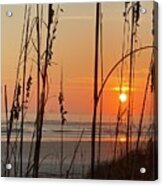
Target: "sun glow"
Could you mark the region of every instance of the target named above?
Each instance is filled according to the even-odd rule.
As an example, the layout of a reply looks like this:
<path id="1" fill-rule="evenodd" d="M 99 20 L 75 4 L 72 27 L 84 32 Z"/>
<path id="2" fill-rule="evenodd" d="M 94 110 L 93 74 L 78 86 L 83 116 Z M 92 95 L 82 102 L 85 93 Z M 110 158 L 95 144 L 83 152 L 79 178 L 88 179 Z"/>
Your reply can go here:
<path id="1" fill-rule="evenodd" d="M 119 100 L 123 103 L 127 101 L 127 94 L 125 93 L 121 93 L 119 96 Z"/>
<path id="2" fill-rule="evenodd" d="M 120 86 L 113 87 L 112 90 L 118 92 L 122 91 L 123 92 L 128 92 L 129 90 L 129 86 L 125 85 L 123 85 L 120 89 Z M 134 91 L 134 88 L 132 86 L 131 91 Z"/>
<path id="3" fill-rule="evenodd" d="M 121 91 L 126 92 L 129 90 L 128 86 L 122 86 L 121 89 Z M 118 86 L 116 87 L 114 87 L 113 90 L 116 91 L 120 91 L 120 87 Z"/>
<path id="4" fill-rule="evenodd" d="M 126 142 L 126 138 L 124 137 L 122 137 L 118 140 L 120 140 L 120 142 Z"/>

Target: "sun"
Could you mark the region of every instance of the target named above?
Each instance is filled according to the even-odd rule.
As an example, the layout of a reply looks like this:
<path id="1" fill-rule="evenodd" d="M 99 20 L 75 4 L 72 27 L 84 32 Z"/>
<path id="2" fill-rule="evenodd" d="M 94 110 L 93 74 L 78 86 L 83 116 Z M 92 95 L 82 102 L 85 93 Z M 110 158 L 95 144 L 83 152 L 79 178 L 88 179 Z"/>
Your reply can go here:
<path id="1" fill-rule="evenodd" d="M 121 93 L 119 96 L 119 100 L 123 103 L 127 101 L 127 94 L 125 93 Z"/>
<path id="2" fill-rule="evenodd" d="M 119 141 L 122 142 L 126 142 L 126 138 L 124 137 L 120 137 Z"/>

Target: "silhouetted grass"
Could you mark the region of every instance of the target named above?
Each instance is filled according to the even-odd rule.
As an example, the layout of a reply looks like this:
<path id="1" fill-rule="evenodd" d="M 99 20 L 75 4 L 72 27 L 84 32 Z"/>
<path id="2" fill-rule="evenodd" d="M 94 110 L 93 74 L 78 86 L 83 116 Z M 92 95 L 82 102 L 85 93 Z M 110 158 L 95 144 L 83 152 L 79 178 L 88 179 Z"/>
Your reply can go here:
<path id="1" fill-rule="evenodd" d="M 155 176 L 155 167 L 153 159 L 154 157 L 153 151 L 154 145 L 154 143 L 150 141 L 149 142 L 147 145 L 146 149 L 138 151 L 139 152 L 133 151 L 129 152 L 128 157 L 127 156 L 121 157 L 115 161 L 106 161 L 102 162 L 98 165 L 95 167 L 94 176 L 95 179 L 102 179 L 107 180 L 105 179 L 114 180 L 145 180 L 150 181 L 157 179 Z M 140 174 L 140 168 L 142 168 L 143 166 L 146 170 L 146 173 L 142 174 L 141 172 Z M 86 179 L 87 178 L 91 178 L 91 172 L 88 172 Z M 133 161 L 137 162 L 136 163 L 134 169 L 133 168 Z M 128 162 L 128 163 L 125 162 L 129 161 Z"/>

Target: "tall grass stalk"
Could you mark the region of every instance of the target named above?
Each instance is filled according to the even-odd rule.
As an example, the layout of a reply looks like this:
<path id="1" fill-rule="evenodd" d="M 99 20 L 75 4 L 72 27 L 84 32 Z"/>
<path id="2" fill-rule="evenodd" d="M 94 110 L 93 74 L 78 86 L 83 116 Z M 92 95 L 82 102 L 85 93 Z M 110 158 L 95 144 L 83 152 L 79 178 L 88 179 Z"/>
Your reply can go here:
<path id="1" fill-rule="evenodd" d="M 130 41 L 131 39 L 130 44 L 130 51 L 131 55 L 130 55 L 129 72 L 129 87 L 128 100 L 128 104 L 127 121 L 126 138 L 126 156 L 128 157 L 129 150 L 129 146 L 130 140 L 129 141 L 130 133 L 129 135 L 130 127 L 131 114 L 131 110 L 132 94 L 132 85 L 133 69 L 133 56 L 132 52 L 134 48 L 134 34 L 135 18 L 135 10 L 134 1 L 131 6 L 132 7 L 131 10 L 132 11 L 131 14 L 131 34 Z"/>
<path id="2" fill-rule="evenodd" d="M 143 122 L 145 109 L 147 96 L 148 92 L 149 85 L 150 81 L 151 73 L 151 68 L 153 60 L 152 58 L 154 57 L 152 55 L 151 61 L 149 73 L 147 74 L 147 78 L 144 92 L 142 106 L 140 118 L 138 128 L 137 138 L 135 151 L 135 153 L 136 151 L 135 156 L 132 163 L 132 171 L 131 178 L 135 177 L 134 176 L 135 169 L 136 163 L 136 156 L 138 155 L 140 143 L 140 139 L 142 131 Z"/>
<path id="3" fill-rule="evenodd" d="M 21 42 L 20 46 L 20 50 L 18 60 L 18 62 L 16 76 L 14 91 L 12 103 L 9 119 L 8 123 L 9 127 L 8 125 L 7 136 L 7 142 L 6 149 L 7 147 L 6 160 L 6 164 L 9 163 L 10 163 L 10 156 L 9 158 L 10 152 L 10 141 L 13 125 L 14 120 L 19 118 L 15 118 L 15 108 L 17 100 L 19 82 L 20 66 L 23 53 L 24 49 L 23 45 L 24 43 L 24 39 L 26 23 L 27 13 L 27 5 L 25 5 L 24 14 L 24 20 L 22 32 Z M 6 173 L 6 168 L 5 170 L 5 176 L 9 177 L 8 176 L 10 175 L 10 171 L 7 172 L 7 176 Z"/>
<path id="4" fill-rule="evenodd" d="M 96 6 L 96 19 L 95 36 L 95 57 L 94 74 L 94 100 L 93 111 L 92 126 L 91 143 L 91 174 L 92 180 L 94 177 L 95 161 L 95 145 L 96 129 L 96 121 L 97 109 L 98 93 L 98 58 L 99 54 L 98 50 L 99 44 L 99 9 L 100 3 L 97 3 Z"/>
<path id="5" fill-rule="evenodd" d="M 28 55 L 28 51 L 29 41 L 28 43 L 29 35 L 29 29 L 30 21 L 31 7 L 29 7 L 28 10 L 28 16 L 26 28 L 25 43 L 24 57 L 23 62 L 23 76 L 22 93 L 22 103 L 21 108 L 22 106 L 21 111 L 21 118 L 20 135 L 20 177 L 22 177 L 23 173 L 23 144 L 24 128 L 24 115 L 25 105 L 24 107 L 25 101 L 26 85 L 26 73 L 27 63 Z"/>
<path id="6" fill-rule="evenodd" d="M 138 152 L 139 148 L 140 139 L 142 128 L 143 121 L 144 115 L 145 107 L 147 96 L 150 80 L 150 76 L 151 78 L 151 94 L 153 91 L 155 87 L 157 89 L 157 77 L 155 71 L 156 69 L 157 71 L 157 51 L 153 50 L 152 49 L 151 58 L 150 66 L 149 68 L 149 72 L 147 76 L 146 84 L 144 94 L 141 113 L 139 124 L 138 134 L 137 138 L 136 147 L 136 152 Z M 158 41 L 157 34 L 158 34 L 157 27 L 157 13 L 154 12 L 154 6 L 153 9 L 153 26 L 152 30 L 153 38 L 153 45 L 154 45 L 158 46 L 157 41 Z M 156 92 L 155 98 L 154 96 L 155 102 L 154 109 L 156 109 L 155 112 L 157 109 L 157 90 Z M 157 114 L 159 113 L 155 113 L 153 114 L 155 118 L 157 118 Z M 154 136 L 157 137 L 157 136 L 158 135 Z M 155 8 L 157 9 L 156 6 Z M 156 114 L 156 117 L 155 115 Z"/>
<path id="7" fill-rule="evenodd" d="M 149 84 L 150 82 L 151 72 L 149 72 L 147 76 L 147 81 L 146 82 L 145 89 L 144 93 L 142 106 L 140 118 L 138 129 L 137 139 L 136 144 L 136 151 L 138 154 L 140 139 L 142 131 L 142 128 L 144 115 L 146 102 L 148 91 Z"/>
<path id="8" fill-rule="evenodd" d="M 35 160 L 35 158 L 33 163 L 32 161 L 32 154 L 34 146 L 33 142 L 36 134 L 37 135 L 38 135 L 38 131 L 40 116 L 40 87 L 41 65 L 41 39 L 43 15 L 43 5 L 41 5 L 41 19 L 40 16 L 40 9 L 38 3 L 36 6 L 36 41 L 36 46 L 34 46 L 37 56 L 37 96 L 36 94 L 37 100 L 36 99 L 37 105 L 36 103 L 37 107 L 36 120 L 34 124 L 34 130 L 32 136 L 30 147 L 29 153 L 27 166 L 26 169 L 26 176 L 28 176 L 34 165 Z"/>
<path id="9" fill-rule="evenodd" d="M 47 32 L 46 45 L 45 60 L 43 72 L 42 77 L 42 89 L 40 101 L 40 113 L 39 111 L 40 118 L 38 123 L 36 124 L 38 125 L 37 128 L 36 140 L 34 156 L 34 164 L 33 175 L 34 177 L 38 177 L 39 162 L 40 156 L 40 151 L 42 135 L 42 130 L 43 122 L 45 107 L 45 93 L 47 78 L 47 72 L 49 59 L 49 46 L 50 34 L 50 30 L 52 22 L 52 16 L 51 14 L 53 10 L 52 11 L 52 6 L 50 3 L 48 6 L 48 21 Z"/>
<path id="10" fill-rule="evenodd" d="M 122 104 L 120 100 L 119 101 L 119 105 L 117 115 L 117 121 L 116 125 L 115 138 L 114 146 L 113 157 L 113 161 L 116 161 L 117 146 L 119 131 L 119 126 L 122 119 L 121 117 L 122 111 Z M 126 24 L 128 24 L 126 20 L 127 20 L 127 7 L 125 3 L 125 8 L 124 17 L 125 19 L 123 25 L 123 35 L 122 50 L 122 58 L 123 58 L 125 54 L 125 50 L 126 44 L 125 44 L 126 28 Z M 123 60 L 121 64 L 120 79 L 120 88 L 119 95 L 121 95 L 122 91 L 123 84 L 124 64 L 125 61 Z"/>
<path id="11" fill-rule="evenodd" d="M 6 130 L 8 135 L 8 130 L 9 130 L 9 124 L 8 124 L 8 97 L 7 97 L 7 86 L 6 85 L 4 86 L 5 114 L 6 115 Z M 9 174 L 6 172 L 6 169 L 5 169 L 5 175 L 6 175 L 6 173 Z M 6 154 L 8 154 L 9 152 L 6 151 Z M 6 164 L 9 163 L 6 161 Z M 7 145 L 9 145 L 8 143 Z M 7 150 L 8 150 L 8 147 Z M 7 137 L 9 137 L 7 136 Z M 7 138 L 8 139 L 8 138 Z M 7 159 L 6 159 L 7 160 Z"/>
<path id="12" fill-rule="evenodd" d="M 103 59 L 103 19 L 102 4 L 100 4 L 100 59 L 101 69 L 100 67 L 101 71 L 101 87 L 103 83 L 103 75 L 104 77 L 103 73 L 104 75 L 103 70 L 103 62 L 104 64 Z M 100 100 L 100 114 L 99 129 L 99 137 L 98 152 L 98 156 L 97 160 L 98 164 L 100 164 L 101 154 L 101 140 L 102 130 L 103 110 L 103 95 L 102 93 Z"/>
<path id="13" fill-rule="evenodd" d="M 36 130 L 36 139 L 40 138 L 39 137 L 39 130 L 40 114 L 40 78 L 41 68 L 40 68 L 41 63 L 41 59 L 40 42 L 40 38 L 41 40 L 40 33 L 40 17 L 39 13 L 40 14 L 39 6 L 37 3 L 36 8 L 36 16 L 37 20 L 36 25 L 37 43 L 37 113 L 35 126 Z M 34 165 L 35 167 L 35 162 L 37 162 L 37 157 L 35 154 L 34 159 Z M 30 159 L 29 160 L 29 164 L 27 168 L 27 172 L 29 170 L 30 160 Z M 32 153 L 31 155 L 32 151 L 29 155 L 29 158 L 31 157 Z M 35 175 L 38 173 L 34 172 L 32 173 Z M 33 171 L 37 171 L 34 167 Z M 34 136 L 32 138 L 32 142 L 34 137 Z M 32 134 L 34 135 L 34 133 Z"/>
<path id="14" fill-rule="evenodd" d="M 60 159 L 60 176 L 62 179 L 63 173 L 63 163 L 64 159 L 63 158 L 64 143 L 63 139 L 64 141 L 63 136 L 64 138 L 63 134 L 64 134 L 63 131 L 64 126 L 66 121 L 66 117 L 64 116 L 68 113 L 67 112 L 64 108 L 64 99 L 63 84 L 63 67 L 61 67 L 61 71 L 60 86 L 60 91 L 58 99 L 60 107 L 61 123 L 61 144 Z"/>
<path id="15" fill-rule="evenodd" d="M 81 133 L 80 137 L 74 151 L 72 159 L 70 163 L 70 165 L 66 173 L 66 178 L 69 178 L 70 173 L 74 162 L 76 157 L 76 155 L 77 153 L 82 140 L 83 135 L 85 130 L 83 129 Z"/>
<path id="16" fill-rule="evenodd" d="M 48 7 L 48 17 L 47 26 L 46 45 L 45 50 L 44 55 L 45 53 L 44 63 L 42 71 L 42 86 L 40 95 L 39 116 L 39 121 L 37 124 L 36 140 L 35 145 L 34 156 L 33 175 L 33 177 L 38 177 L 39 164 L 40 156 L 41 145 L 42 135 L 42 129 L 44 120 L 45 108 L 48 97 L 49 88 L 48 81 L 48 67 L 50 64 L 50 63 L 53 53 L 52 51 L 53 41 L 55 39 L 56 25 L 58 24 L 57 15 L 55 21 L 53 19 L 55 12 L 54 12 L 52 4 L 49 4 Z M 54 25 L 53 27 L 51 26 Z M 58 8 L 56 9 L 58 10 Z M 58 15 L 58 11 L 57 12 Z"/>
<path id="17" fill-rule="evenodd" d="M 7 130 L 5 131 L 8 131 L 8 119 L 9 121 L 8 116 L 8 103 L 7 90 L 7 85 L 5 85 L 4 88 L 4 96 L 5 104 L 5 108 L 6 122 L 6 128 Z"/>
<path id="18" fill-rule="evenodd" d="M 147 50 L 152 49 L 156 52 L 158 51 L 158 50 L 157 46 L 153 45 L 145 45 L 147 46 L 143 46 L 139 48 L 135 49 L 131 52 L 128 53 L 123 56 L 125 57 L 123 57 L 116 62 L 114 66 L 113 64 L 113 66 L 108 72 L 104 79 L 102 86 L 100 87 L 98 96 L 97 103 L 98 103 L 101 97 L 103 91 L 108 81 L 112 74 L 122 62 L 126 59 L 130 57 L 130 55 L 132 55 L 138 53 L 138 52 Z"/>

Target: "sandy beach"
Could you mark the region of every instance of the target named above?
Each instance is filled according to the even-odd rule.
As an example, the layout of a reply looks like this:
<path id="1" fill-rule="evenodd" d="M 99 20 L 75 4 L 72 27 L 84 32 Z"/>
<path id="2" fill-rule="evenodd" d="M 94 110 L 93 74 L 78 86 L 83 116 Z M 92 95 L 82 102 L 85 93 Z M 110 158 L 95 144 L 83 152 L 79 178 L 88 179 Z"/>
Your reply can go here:
<path id="1" fill-rule="evenodd" d="M 42 142 L 41 146 L 40 161 L 42 162 L 40 166 L 39 173 L 40 177 L 59 177 L 60 155 L 60 142 Z M 71 178 L 75 177 L 76 178 L 80 178 L 86 175 L 86 174 L 90 167 L 90 163 L 91 159 L 90 160 L 91 149 L 90 142 L 81 142 L 81 143 L 77 152 L 75 158 L 71 171 Z M 77 142 L 66 141 L 65 143 L 64 141 L 64 156 L 63 171 L 63 175 L 65 175 L 67 170 L 68 170 L 77 144 Z M 111 160 L 113 153 L 113 143 L 107 142 L 102 142 L 101 147 L 101 161 L 110 160 Z M 29 154 L 30 143 L 25 141 L 23 151 L 23 164 L 24 170 L 26 167 Z M 1 143 L 2 151 L 2 160 L 4 163 L 5 159 L 5 155 L 6 149 L 5 151 L 6 143 L 4 142 Z M 119 150 L 119 155 L 123 154 L 124 145 L 126 144 L 120 143 L 119 146 L 121 150 Z M 11 175 L 13 174 L 14 168 L 14 166 L 11 171 Z M 96 152 L 98 149 L 97 147 L 98 143 L 96 143 L 96 144 Z M 14 160 L 12 160 L 11 164 L 14 164 Z M 3 173 L 3 168 L 2 171 Z"/>

